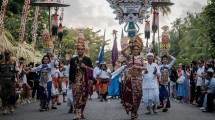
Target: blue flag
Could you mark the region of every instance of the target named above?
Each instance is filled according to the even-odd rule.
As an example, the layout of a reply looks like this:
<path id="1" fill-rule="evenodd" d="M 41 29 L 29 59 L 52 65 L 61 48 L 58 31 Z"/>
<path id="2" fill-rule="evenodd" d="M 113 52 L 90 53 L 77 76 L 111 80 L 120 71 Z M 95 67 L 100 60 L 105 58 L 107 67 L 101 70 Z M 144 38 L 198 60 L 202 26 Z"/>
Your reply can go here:
<path id="1" fill-rule="evenodd" d="M 104 54 L 105 40 L 105 34 L 106 30 L 105 28 L 103 41 L 102 45 L 98 58 L 99 63 L 100 65 L 103 61 Z"/>
<path id="2" fill-rule="evenodd" d="M 100 65 L 103 61 L 104 54 L 104 50 L 105 44 L 103 44 L 99 54 L 99 59 L 98 57 L 99 61 L 98 59 Z"/>

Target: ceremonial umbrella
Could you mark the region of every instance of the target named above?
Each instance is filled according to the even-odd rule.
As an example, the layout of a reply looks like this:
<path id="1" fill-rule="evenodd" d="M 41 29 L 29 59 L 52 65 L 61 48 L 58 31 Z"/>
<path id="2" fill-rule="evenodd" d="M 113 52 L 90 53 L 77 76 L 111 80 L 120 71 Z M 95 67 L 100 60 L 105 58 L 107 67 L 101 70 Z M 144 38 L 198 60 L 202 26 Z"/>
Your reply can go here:
<path id="1" fill-rule="evenodd" d="M 50 20 L 51 22 L 50 16 L 51 18 L 50 11 L 51 7 L 68 7 L 71 5 L 56 2 L 43 1 L 41 2 L 34 2 L 29 5 L 33 6 L 46 7 L 47 7 L 49 11 L 49 18 L 48 22 L 49 32 L 51 32 L 50 25 Z"/>
<path id="2" fill-rule="evenodd" d="M 153 1 L 151 4 L 153 8 L 156 7 L 164 7 L 173 5 L 175 4 L 171 2 L 159 1 Z M 156 29 L 154 32 L 153 30 L 153 43 L 152 41 L 153 45 L 153 49 L 155 53 L 155 35 Z M 158 34 L 159 48 L 159 56 L 160 54 L 160 46 L 159 33 L 159 28 L 157 30 L 158 30 Z M 160 25 L 157 26 L 158 28 L 159 26 Z"/>
<path id="3" fill-rule="evenodd" d="M 151 5 L 154 7 L 163 7 L 173 5 L 175 4 L 171 2 L 158 1 L 154 1 L 154 3 L 153 1 Z"/>

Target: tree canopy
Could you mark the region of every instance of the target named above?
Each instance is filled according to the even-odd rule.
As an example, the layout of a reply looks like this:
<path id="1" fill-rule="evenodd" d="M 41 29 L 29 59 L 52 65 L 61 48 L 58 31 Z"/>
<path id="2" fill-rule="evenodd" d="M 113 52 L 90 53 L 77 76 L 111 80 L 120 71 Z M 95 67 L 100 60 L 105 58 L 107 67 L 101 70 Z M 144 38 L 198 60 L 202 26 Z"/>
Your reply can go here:
<path id="1" fill-rule="evenodd" d="M 203 11 L 200 13 L 193 14 L 188 12 L 186 17 L 184 19 L 180 18 L 177 18 L 172 24 L 172 28 L 170 31 L 171 46 L 171 50 L 170 51 L 172 55 L 177 56 L 180 60 L 182 59 L 197 60 L 203 59 L 204 60 L 215 57 L 215 27 L 214 29 L 215 23 L 215 10 L 214 12 L 215 4 L 215 0 L 212 0 L 211 3 L 204 7 Z"/>

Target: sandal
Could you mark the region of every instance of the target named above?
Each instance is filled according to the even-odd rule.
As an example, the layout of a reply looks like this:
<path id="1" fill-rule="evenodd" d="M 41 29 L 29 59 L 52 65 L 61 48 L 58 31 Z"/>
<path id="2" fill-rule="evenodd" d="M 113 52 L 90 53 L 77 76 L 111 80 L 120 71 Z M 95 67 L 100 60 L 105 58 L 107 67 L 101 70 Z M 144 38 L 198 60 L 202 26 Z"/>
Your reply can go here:
<path id="1" fill-rule="evenodd" d="M 161 111 L 163 112 L 167 112 L 168 110 L 169 109 L 165 108 Z"/>
<path id="2" fill-rule="evenodd" d="M 138 113 L 136 111 L 135 116 L 135 118 L 138 118 Z"/>
<path id="3" fill-rule="evenodd" d="M 157 112 L 155 108 L 157 107 L 153 106 L 152 109 L 155 115 Z"/>
<path id="4" fill-rule="evenodd" d="M 79 117 L 76 116 L 72 119 L 75 120 L 79 120 Z"/>
<path id="5" fill-rule="evenodd" d="M 149 111 L 144 114 L 148 115 L 151 114 L 151 111 Z"/>
<path id="6" fill-rule="evenodd" d="M 38 109 L 41 111 L 39 112 L 42 112 L 46 110 L 43 108 Z"/>
<path id="7" fill-rule="evenodd" d="M 131 115 L 131 120 L 134 120 L 135 118 L 135 113 L 132 112 Z"/>
<path id="8" fill-rule="evenodd" d="M 81 116 L 81 119 L 85 119 L 85 117 L 82 113 L 80 116 Z"/>

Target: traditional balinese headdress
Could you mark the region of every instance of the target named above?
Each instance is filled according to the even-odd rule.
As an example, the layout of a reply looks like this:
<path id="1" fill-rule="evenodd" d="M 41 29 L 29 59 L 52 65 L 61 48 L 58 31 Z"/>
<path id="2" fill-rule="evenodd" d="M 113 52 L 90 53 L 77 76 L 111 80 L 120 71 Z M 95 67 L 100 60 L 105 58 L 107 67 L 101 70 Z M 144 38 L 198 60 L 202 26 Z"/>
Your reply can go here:
<path id="1" fill-rule="evenodd" d="M 75 46 L 80 47 L 85 49 L 85 39 L 83 35 L 83 29 L 78 29 L 78 32 L 79 36 L 78 34 L 77 45 Z"/>
<path id="2" fill-rule="evenodd" d="M 133 44 L 134 46 L 138 46 L 142 52 L 143 47 L 143 43 L 141 37 L 140 39 L 139 35 L 136 35 L 133 40 Z M 130 42 L 132 42 L 131 40 Z"/>

